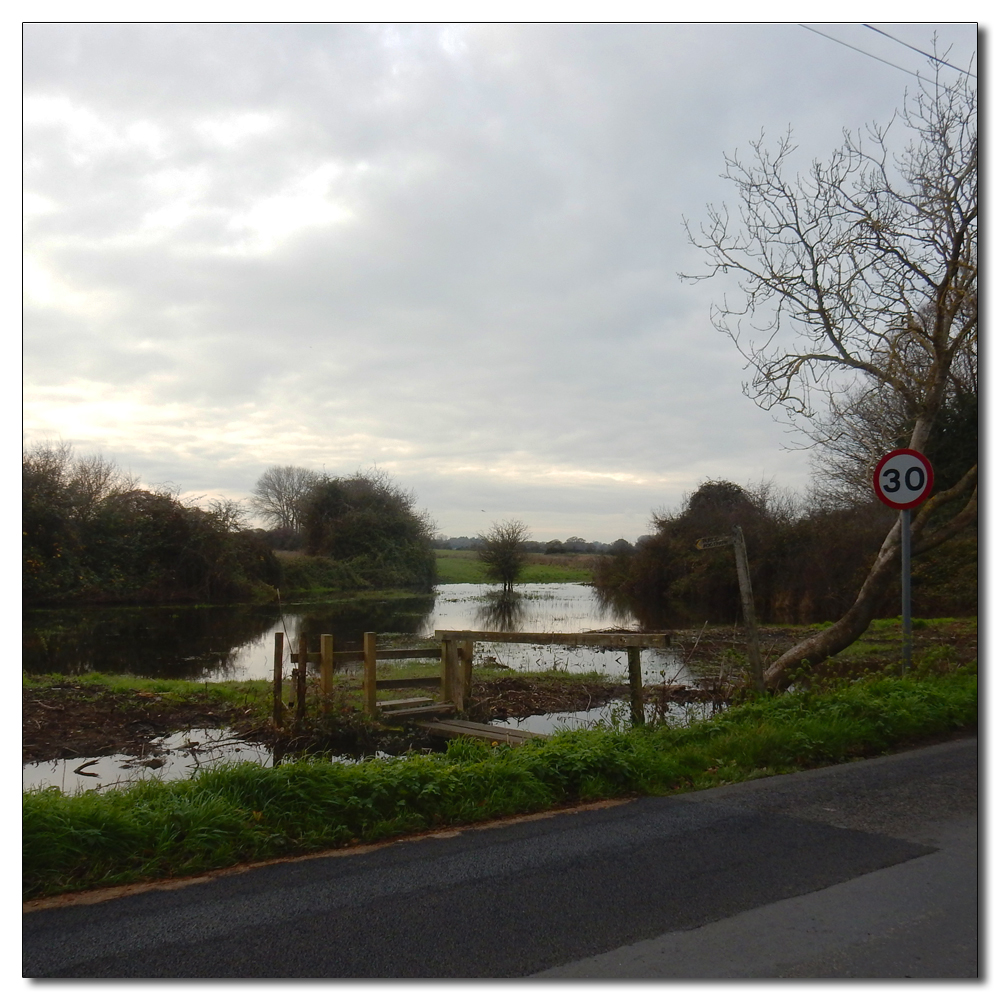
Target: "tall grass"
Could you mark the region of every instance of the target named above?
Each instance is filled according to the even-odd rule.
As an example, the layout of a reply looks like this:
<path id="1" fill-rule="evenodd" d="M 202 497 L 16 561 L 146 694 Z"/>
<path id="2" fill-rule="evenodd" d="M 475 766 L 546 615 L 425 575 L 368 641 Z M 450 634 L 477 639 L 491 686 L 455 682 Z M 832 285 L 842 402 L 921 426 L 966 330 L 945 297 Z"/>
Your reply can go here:
<path id="1" fill-rule="evenodd" d="M 456 739 L 444 753 L 345 764 L 303 759 L 274 769 L 252 764 L 227 765 L 180 782 L 145 781 L 126 788 L 67 795 L 54 788 L 24 794 L 24 897 L 201 872 L 218 867 L 549 808 L 561 804 L 629 794 L 665 794 L 847 760 L 884 751 L 906 741 L 971 725 L 977 719 L 977 679 L 971 668 L 936 677 L 872 677 L 822 690 L 759 697 L 689 727 L 601 728 L 560 733 L 549 739 L 506 748 Z"/>

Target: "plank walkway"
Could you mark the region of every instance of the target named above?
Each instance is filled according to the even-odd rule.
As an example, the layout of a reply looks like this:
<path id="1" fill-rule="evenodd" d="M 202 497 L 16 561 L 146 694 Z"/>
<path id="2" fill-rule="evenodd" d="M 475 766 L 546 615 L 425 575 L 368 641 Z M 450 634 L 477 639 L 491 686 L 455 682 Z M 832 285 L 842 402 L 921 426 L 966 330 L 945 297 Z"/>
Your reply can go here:
<path id="1" fill-rule="evenodd" d="M 494 726 L 462 720 L 450 720 L 446 722 L 423 722 L 418 724 L 435 735 L 447 737 L 465 736 L 508 745 L 519 745 L 532 738 L 546 739 L 547 735 L 499 726 Z"/>
<path id="2" fill-rule="evenodd" d="M 406 720 L 423 716 L 449 715 L 455 711 L 454 703 L 438 702 L 420 705 L 393 710 L 389 710 L 385 708 L 380 709 L 381 716 L 386 719 L 395 720 Z"/>

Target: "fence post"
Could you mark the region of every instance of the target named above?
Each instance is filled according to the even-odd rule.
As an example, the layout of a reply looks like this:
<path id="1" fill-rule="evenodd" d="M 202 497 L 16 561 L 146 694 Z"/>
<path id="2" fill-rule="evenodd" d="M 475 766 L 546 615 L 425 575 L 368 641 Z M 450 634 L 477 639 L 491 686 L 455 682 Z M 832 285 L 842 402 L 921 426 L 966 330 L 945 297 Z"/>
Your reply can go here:
<path id="1" fill-rule="evenodd" d="M 454 704 L 457 712 L 464 712 L 464 686 L 462 673 L 459 664 L 459 642 L 450 639 L 447 644 L 445 669 L 449 678 L 450 697 L 445 696 L 445 701 L 449 701 Z"/>
<path id="2" fill-rule="evenodd" d="M 457 643 L 463 699 L 469 699 L 471 694 L 473 654 L 474 640 L 465 640 Z"/>
<path id="3" fill-rule="evenodd" d="M 363 689 L 364 711 L 370 716 L 374 716 L 376 711 L 376 644 L 377 634 L 373 632 L 365 632 L 363 638 L 364 671 L 363 682 Z"/>
<path id="4" fill-rule="evenodd" d="M 740 526 L 735 526 L 733 530 L 734 551 L 740 588 L 744 620 L 747 634 L 748 654 L 751 680 L 756 690 L 764 692 L 763 665 L 759 645 L 757 626 L 745 540 Z"/>
<path id="5" fill-rule="evenodd" d="M 333 657 L 334 643 L 332 634 L 322 634 L 320 638 L 321 670 L 321 686 L 323 713 L 330 713 L 330 701 L 333 689 Z"/>
<path id="6" fill-rule="evenodd" d="M 639 647 L 628 646 L 627 650 L 628 666 L 629 673 L 631 721 L 633 725 L 643 725 L 645 720 L 641 666 L 641 651 Z"/>
<path id="7" fill-rule="evenodd" d="M 283 723 L 283 702 L 282 693 L 283 679 L 282 675 L 283 661 L 283 644 L 284 634 L 279 632 L 274 634 L 273 703 L 273 720 L 276 726 L 281 727 Z"/>
<path id="8" fill-rule="evenodd" d="M 306 706 L 306 685 L 308 662 L 308 641 L 306 636 L 303 632 L 299 637 L 298 648 L 298 664 L 296 702 L 296 721 L 304 721 Z"/>
<path id="9" fill-rule="evenodd" d="M 454 644 L 451 639 L 443 639 L 441 643 L 441 672 L 442 680 L 441 685 L 442 701 L 446 703 L 454 703 L 454 696 L 453 673 L 451 669 L 451 661 L 453 657 L 452 649 Z"/>

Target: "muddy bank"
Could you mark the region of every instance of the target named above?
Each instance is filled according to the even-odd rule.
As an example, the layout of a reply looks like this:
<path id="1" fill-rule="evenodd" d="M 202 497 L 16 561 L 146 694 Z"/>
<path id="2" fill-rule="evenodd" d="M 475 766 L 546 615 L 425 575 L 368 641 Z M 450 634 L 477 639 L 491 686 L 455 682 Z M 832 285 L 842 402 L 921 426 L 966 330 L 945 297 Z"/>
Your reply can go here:
<path id="1" fill-rule="evenodd" d="M 156 693 L 139 691 L 111 692 L 103 685 L 66 682 L 58 686 L 22 689 L 22 762 L 123 753 L 141 755 L 156 738 L 189 728 L 236 727 L 249 721 L 254 709 L 223 702 L 206 693 L 180 701 Z"/>
<path id="2" fill-rule="evenodd" d="M 435 747 L 439 744 L 415 727 L 383 727 L 364 718 L 359 712 L 341 709 L 326 716 L 311 714 L 305 721 L 279 733 L 257 707 L 237 706 L 212 697 L 210 689 L 194 697 L 183 698 L 142 691 L 114 692 L 99 684 L 65 682 L 57 686 L 23 690 L 23 762 L 123 753 L 138 756 L 148 753 L 159 738 L 191 728 L 228 728 L 249 742 L 262 744 L 280 755 L 310 751 L 326 751 L 345 754 L 402 753 L 408 750 Z M 628 695 L 628 686 L 620 683 L 515 675 L 474 682 L 466 718 L 482 722 L 557 712 L 587 711 Z M 675 685 L 647 687 L 645 701 L 652 704 L 664 698 L 680 703 L 708 698 L 707 693 Z"/>

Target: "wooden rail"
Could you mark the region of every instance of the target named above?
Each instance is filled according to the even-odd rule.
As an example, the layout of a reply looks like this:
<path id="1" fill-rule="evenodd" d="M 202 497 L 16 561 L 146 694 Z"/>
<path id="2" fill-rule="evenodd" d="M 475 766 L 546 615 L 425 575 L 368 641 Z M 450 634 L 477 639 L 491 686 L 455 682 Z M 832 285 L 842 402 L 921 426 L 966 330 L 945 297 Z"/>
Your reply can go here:
<path id="1" fill-rule="evenodd" d="M 589 646 L 609 648 L 665 648 L 670 645 L 670 635 L 666 633 L 654 633 L 650 634 L 626 632 L 538 633 L 455 630 L 437 630 L 434 637 L 444 641 L 479 641 L 532 644 L 553 644 L 571 646 Z"/>
<path id="2" fill-rule="evenodd" d="M 630 698 L 630 713 L 633 724 L 641 724 L 645 721 L 640 656 L 642 648 L 667 648 L 671 643 L 670 633 L 595 632 L 569 633 L 539 633 L 457 630 L 436 630 L 434 636 L 442 642 L 442 687 L 445 700 L 454 702 L 461 712 L 464 699 L 471 690 L 472 646 L 477 641 L 542 645 L 549 644 L 617 649 L 626 648 L 628 659 Z"/>

